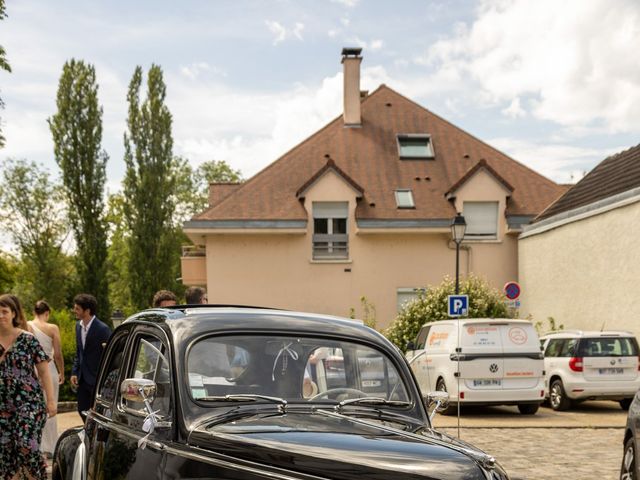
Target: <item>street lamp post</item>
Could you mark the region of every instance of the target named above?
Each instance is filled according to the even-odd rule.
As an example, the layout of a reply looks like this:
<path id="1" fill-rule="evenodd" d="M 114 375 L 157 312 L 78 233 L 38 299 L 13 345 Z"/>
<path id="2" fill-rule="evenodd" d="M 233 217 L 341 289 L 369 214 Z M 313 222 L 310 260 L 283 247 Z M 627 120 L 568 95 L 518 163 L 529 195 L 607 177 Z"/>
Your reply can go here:
<path id="1" fill-rule="evenodd" d="M 456 275 L 455 294 L 457 295 L 459 292 L 459 255 L 460 245 L 464 238 L 465 233 L 466 229 L 466 223 L 464 218 L 462 214 L 458 212 L 452 221 L 450 226 L 451 230 L 452 238 L 456 245 Z"/>

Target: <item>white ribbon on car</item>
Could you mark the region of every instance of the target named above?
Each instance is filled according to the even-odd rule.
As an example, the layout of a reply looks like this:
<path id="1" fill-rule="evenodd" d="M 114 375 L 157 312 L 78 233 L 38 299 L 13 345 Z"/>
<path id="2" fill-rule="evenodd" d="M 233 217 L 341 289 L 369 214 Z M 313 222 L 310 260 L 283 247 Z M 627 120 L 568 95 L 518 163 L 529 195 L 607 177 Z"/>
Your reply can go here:
<path id="1" fill-rule="evenodd" d="M 137 444 L 140 449 L 144 450 L 148 441 L 149 436 L 153 433 L 158 423 L 159 418 L 156 414 L 161 410 L 155 410 L 157 411 L 152 411 L 146 416 L 142 426 L 142 430 L 148 434 L 138 440 Z"/>
<path id="2" fill-rule="evenodd" d="M 77 435 L 79 436 L 80 442 L 75 454 L 71 478 L 74 480 L 86 480 L 85 461 L 85 445 L 84 441 L 85 437 L 85 431 L 81 430 Z"/>
<path id="3" fill-rule="evenodd" d="M 275 381 L 275 372 L 278 361 L 282 356 L 282 373 L 283 375 L 286 371 L 288 363 L 288 355 L 294 361 L 298 360 L 298 355 L 296 351 L 291 349 L 293 342 L 286 343 L 285 345 L 283 341 L 283 347 L 279 351 L 274 361 L 272 372 L 272 381 Z"/>

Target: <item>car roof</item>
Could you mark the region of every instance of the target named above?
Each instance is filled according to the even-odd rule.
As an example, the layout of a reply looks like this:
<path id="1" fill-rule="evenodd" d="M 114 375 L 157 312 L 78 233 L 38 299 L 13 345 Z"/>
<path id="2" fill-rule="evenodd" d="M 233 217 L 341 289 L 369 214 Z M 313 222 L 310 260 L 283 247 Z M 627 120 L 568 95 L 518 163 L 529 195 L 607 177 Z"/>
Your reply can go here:
<path id="1" fill-rule="evenodd" d="M 599 331 L 577 330 L 564 330 L 560 331 L 550 332 L 541 335 L 540 339 L 543 340 L 549 338 L 574 338 L 597 337 L 635 337 L 632 332 L 621 330 L 607 330 Z"/>
<path id="2" fill-rule="evenodd" d="M 248 332 L 253 331 L 296 332 L 296 334 L 333 334 L 363 338 L 379 343 L 382 336 L 379 332 L 365 326 L 361 320 L 351 319 L 328 315 L 258 307 L 203 305 L 184 305 L 165 308 L 156 308 L 143 311 L 128 318 L 124 324 L 136 321 L 149 321 L 166 325 L 174 334 L 182 336 L 187 332 L 190 337 L 205 333 Z"/>
<path id="3" fill-rule="evenodd" d="M 492 322 L 507 323 L 532 324 L 529 320 L 522 319 L 500 318 L 459 318 L 457 319 L 451 319 L 439 320 L 425 323 L 424 325 L 442 324 L 451 323 L 457 323 L 472 324 Z"/>

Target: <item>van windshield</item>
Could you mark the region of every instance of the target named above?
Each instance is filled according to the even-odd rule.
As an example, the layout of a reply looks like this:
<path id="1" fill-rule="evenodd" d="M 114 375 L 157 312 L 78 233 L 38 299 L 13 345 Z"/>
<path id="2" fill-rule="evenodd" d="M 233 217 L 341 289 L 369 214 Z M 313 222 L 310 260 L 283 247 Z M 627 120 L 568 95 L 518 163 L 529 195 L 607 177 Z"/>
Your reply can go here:
<path id="1" fill-rule="evenodd" d="M 638 345 L 636 339 L 632 337 L 599 337 L 595 338 L 586 338 L 581 341 L 578 352 L 578 356 L 583 357 L 606 357 L 629 356 L 638 356 Z"/>

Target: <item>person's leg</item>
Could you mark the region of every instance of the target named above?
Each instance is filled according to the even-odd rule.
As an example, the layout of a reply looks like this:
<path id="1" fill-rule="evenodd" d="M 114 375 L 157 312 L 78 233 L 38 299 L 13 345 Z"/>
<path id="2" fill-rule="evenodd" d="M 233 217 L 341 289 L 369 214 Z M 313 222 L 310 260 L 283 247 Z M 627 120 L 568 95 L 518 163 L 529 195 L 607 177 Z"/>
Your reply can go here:
<path id="1" fill-rule="evenodd" d="M 86 419 L 86 415 L 83 412 L 89 409 L 91 405 L 92 396 L 93 388 L 85 383 L 81 381 L 78 386 L 77 395 L 78 411 L 83 421 Z"/>

